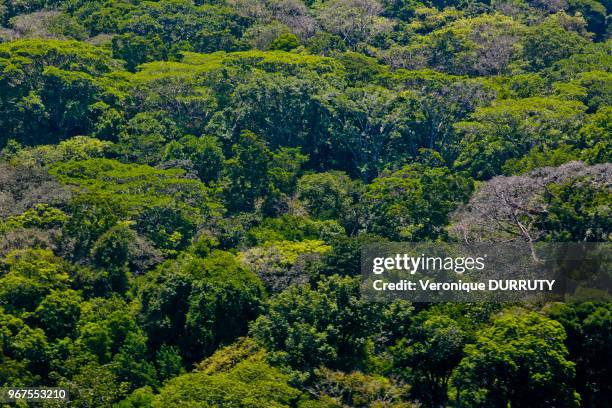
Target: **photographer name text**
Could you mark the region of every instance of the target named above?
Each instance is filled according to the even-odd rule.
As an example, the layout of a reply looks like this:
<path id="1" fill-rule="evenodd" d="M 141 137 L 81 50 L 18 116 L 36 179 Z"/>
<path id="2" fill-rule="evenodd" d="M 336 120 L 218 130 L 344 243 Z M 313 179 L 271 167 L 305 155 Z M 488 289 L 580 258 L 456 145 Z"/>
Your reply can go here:
<path id="1" fill-rule="evenodd" d="M 374 290 L 381 291 L 460 291 L 468 292 L 477 291 L 552 291 L 554 286 L 555 280 L 536 279 L 536 280 L 519 279 L 515 280 L 495 280 L 491 279 L 486 282 L 464 282 L 460 281 L 454 282 L 437 282 L 426 279 L 420 279 L 417 281 L 403 279 L 395 282 L 386 282 L 382 280 L 376 280 L 372 283 Z"/>

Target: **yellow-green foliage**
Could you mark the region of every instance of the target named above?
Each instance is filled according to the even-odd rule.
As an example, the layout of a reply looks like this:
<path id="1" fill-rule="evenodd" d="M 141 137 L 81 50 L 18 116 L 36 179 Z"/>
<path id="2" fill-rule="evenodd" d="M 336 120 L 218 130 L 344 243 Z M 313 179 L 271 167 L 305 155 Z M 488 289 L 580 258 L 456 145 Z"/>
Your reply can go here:
<path id="1" fill-rule="evenodd" d="M 298 70 L 313 70 L 320 74 L 335 72 L 342 72 L 343 66 L 333 58 L 304 54 L 299 54 L 282 51 L 265 51 L 251 50 L 249 51 L 229 53 L 221 52 L 210 54 L 184 53 L 183 63 L 193 65 L 202 65 L 210 69 L 217 68 L 223 66 L 248 66 L 272 72 L 282 71 L 290 74 L 294 73 Z"/>
<path id="2" fill-rule="evenodd" d="M 239 339 L 233 344 L 224 348 L 196 365 L 195 371 L 208 375 L 212 375 L 217 373 L 231 371 L 239 362 L 244 360 L 259 361 L 263 360 L 266 356 L 265 350 L 251 338 L 245 337 Z"/>
<path id="3" fill-rule="evenodd" d="M 324 406 L 332 401 L 336 404 L 332 406 L 343 407 L 352 406 L 374 408 L 410 408 L 418 406 L 404 400 L 411 386 L 396 384 L 389 378 L 378 375 L 368 375 L 358 371 L 348 373 L 322 368 L 316 371 L 320 391 L 318 397 L 317 402 L 321 401 Z"/>
<path id="4" fill-rule="evenodd" d="M 68 387 L 73 408 L 292 408 L 523 407 L 599 406 L 610 399 L 610 304 L 572 304 L 545 319 L 534 304 L 528 313 L 504 313 L 505 305 L 418 305 L 406 301 L 371 302 L 361 293 L 359 256 L 365 246 L 395 241 L 503 240 L 507 238 L 557 242 L 600 242 L 612 239 L 610 182 L 612 169 L 612 46 L 605 0 L 0 0 L 0 386 Z"/>
<path id="5" fill-rule="evenodd" d="M 5 72 L 29 66 L 36 68 L 47 66 L 55 66 L 61 69 L 84 72 L 92 75 L 121 70 L 121 62 L 112 59 L 109 51 L 102 48 L 75 41 L 45 40 L 32 39 L 7 42 L 0 44 L 0 66 Z"/>
<path id="6" fill-rule="evenodd" d="M 0 267 L 7 272 L 0 277 L 0 304 L 6 305 L 8 311 L 17 313 L 27 311 L 33 311 L 41 299 L 53 289 L 66 289 L 71 281 L 68 272 L 68 264 L 48 250 L 27 249 L 13 251 L 0 260 Z"/>
<path id="7" fill-rule="evenodd" d="M 10 162 L 15 164 L 44 166 L 59 162 L 73 160 L 84 160 L 92 158 L 102 157 L 112 148 L 113 143 L 86 136 L 75 136 L 75 137 L 65 140 L 56 145 L 42 145 L 30 148 L 25 148 L 17 150 L 17 152 L 9 157 Z"/>
<path id="8" fill-rule="evenodd" d="M 227 53 L 222 51 L 209 54 L 204 54 L 189 52 L 185 52 L 180 62 L 168 61 L 158 61 L 144 64 L 139 67 L 139 71 L 134 76 L 135 81 L 150 81 L 169 77 L 196 78 L 201 75 L 225 67 L 238 67 L 256 69 L 271 72 L 283 72 L 290 75 L 295 75 L 301 72 L 313 71 L 319 74 L 331 74 L 342 75 L 344 70 L 342 64 L 332 58 L 278 51 L 253 51 Z"/>
<path id="9" fill-rule="evenodd" d="M 58 209 L 51 207 L 46 204 L 38 204 L 33 208 L 29 209 L 20 215 L 10 217 L 5 221 L 4 225 L 7 229 L 18 228 L 60 228 L 68 219 L 68 215 L 64 212 Z"/>
<path id="10" fill-rule="evenodd" d="M 289 376 L 281 372 L 281 370 L 268 364 L 266 352 L 249 339 L 244 339 L 231 346 L 221 349 L 212 356 L 198 365 L 195 372 L 176 377 L 165 384 L 153 401 L 153 407 L 157 408 L 174 407 L 191 407 L 196 406 L 210 408 L 222 406 L 235 407 L 254 407 L 287 408 L 292 407 L 301 395 L 300 391 L 289 385 Z"/>
<path id="11" fill-rule="evenodd" d="M 278 241 L 269 243 L 264 247 L 274 248 L 279 252 L 283 263 L 292 264 L 296 261 L 299 256 L 305 254 L 312 254 L 316 253 L 323 254 L 331 250 L 331 246 L 327 245 L 322 241 L 318 240 L 305 240 L 303 241 Z"/>
<path id="12" fill-rule="evenodd" d="M 55 164 L 50 171 L 63 183 L 94 191 L 121 196 L 123 202 L 132 208 L 136 209 L 159 203 L 177 201 L 194 208 L 198 208 L 211 214 L 216 212 L 217 206 L 214 201 L 210 190 L 197 180 L 183 178 L 184 171 L 179 169 L 159 170 L 146 165 L 126 164 L 111 159 L 91 159 L 82 161 L 73 161 Z"/>

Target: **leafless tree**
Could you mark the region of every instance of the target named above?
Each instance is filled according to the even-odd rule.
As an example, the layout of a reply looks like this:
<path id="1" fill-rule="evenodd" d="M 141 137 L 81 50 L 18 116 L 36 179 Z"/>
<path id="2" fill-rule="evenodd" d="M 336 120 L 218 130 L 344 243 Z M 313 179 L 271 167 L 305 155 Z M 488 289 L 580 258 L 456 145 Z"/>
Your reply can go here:
<path id="1" fill-rule="evenodd" d="M 276 21 L 274 21 L 268 24 L 257 24 L 250 27 L 246 30 L 244 38 L 248 40 L 253 47 L 260 50 L 267 50 L 276 38 L 277 38 L 282 34 L 290 33 L 291 31 L 287 26 Z"/>
<path id="2" fill-rule="evenodd" d="M 612 187 L 612 164 L 609 163 L 591 166 L 587 166 L 581 162 L 571 162 L 558 167 L 548 167 L 534 170 L 528 174 L 519 176 L 498 176 L 485 183 L 465 206 L 459 209 L 452 217 L 453 221 L 450 231 L 453 236 L 466 242 L 498 242 L 522 240 L 531 245 L 546 234 L 537 221 L 547 214 L 548 208 L 543 196 L 547 186 L 583 177 L 596 185 L 607 188 Z"/>
<path id="3" fill-rule="evenodd" d="M 300 0 L 282 0 L 278 1 L 268 1 L 267 6 L 273 17 L 275 19 L 289 27 L 291 31 L 303 40 L 312 36 L 315 32 L 317 28 L 317 21 L 311 16 L 310 16 L 308 8 Z"/>
<path id="4" fill-rule="evenodd" d="M 274 25 L 273 22 L 279 23 L 287 27 L 293 33 L 303 40 L 307 39 L 314 34 L 317 28 L 317 22 L 311 15 L 304 3 L 298 0 L 229 0 L 229 2 L 237 12 L 246 17 L 254 19 L 262 26 Z"/>
<path id="5" fill-rule="evenodd" d="M 45 169 L 34 166 L 15 166 L 8 164 L 0 164 L 0 217 L 6 217 L 20 214 L 37 204 L 47 204 L 60 207 L 65 207 L 70 197 L 70 190 L 58 183 Z"/>
<path id="6" fill-rule="evenodd" d="M 75 37 L 82 40 L 87 37 L 86 30 L 68 15 L 59 11 L 53 10 L 45 10 L 31 13 L 18 15 L 10 19 L 8 24 L 11 29 L 0 32 L 0 40 L 4 39 L 8 40 L 20 38 L 65 39 L 69 37 L 63 33 L 70 30 L 70 37 Z"/>
<path id="7" fill-rule="evenodd" d="M 527 3 L 532 7 L 544 10 L 551 13 L 555 13 L 567 8 L 567 0 L 531 0 Z"/>
<path id="8" fill-rule="evenodd" d="M 26 249 L 30 248 L 47 249 L 55 252 L 57 249 L 57 244 L 61 237 L 61 231 L 53 229 L 51 230 L 43 230 L 35 228 L 16 228 L 4 233 L 0 233 L 0 258 L 14 250 Z"/>
<path id="9" fill-rule="evenodd" d="M 266 288 L 271 293 L 278 293 L 292 285 L 303 284 L 308 282 L 309 274 L 307 268 L 309 263 L 316 261 L 320 258 L 320 254 L 316 253 L 308 253 L 298 256 L 295 262 L 288 262 L 283 259 L 282 255 L 278 249 L 273 246 L 268 248 L 260 247 L 254 247 L 242 253 L 241 258 L 244 265 L 260 277 Z"/>
<path id="10" fill-rule="evenodd" d="M 326 3 L 319 13 L 318 19 L 323 27 L 328 31 L 338 35 L 344 39 L 349 44 L 354 46 L 358 43 L 374 36 L 380 33 L 388 31 L 392 29 L 392 25 L 390 21 L 380 16 L 383 10 L 382 4 L 375 0 L 333 0 Z"/>

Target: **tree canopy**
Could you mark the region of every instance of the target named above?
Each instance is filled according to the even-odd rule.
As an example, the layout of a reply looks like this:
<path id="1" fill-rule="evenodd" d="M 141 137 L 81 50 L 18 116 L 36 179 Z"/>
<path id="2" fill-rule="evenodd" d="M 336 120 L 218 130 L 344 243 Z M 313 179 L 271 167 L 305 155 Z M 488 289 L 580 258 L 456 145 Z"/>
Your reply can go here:
<path id="1" fill-rule="evenodd" d="M 399 242 L 452 243 L 609 243 L 612 239 L 612 46 L 608 0 L 0 0 L 0 386 L 67 388 L 72 407 L 131 408 L 170 407 L 328 408 L 493 407 L 611 407 L 612 324 L 609 303 L 600 299 L 606 287 L 560 302 L 529 302 L 520 304 L 372 302 L 361 292 L 361 254 L 372 245 Z"/>

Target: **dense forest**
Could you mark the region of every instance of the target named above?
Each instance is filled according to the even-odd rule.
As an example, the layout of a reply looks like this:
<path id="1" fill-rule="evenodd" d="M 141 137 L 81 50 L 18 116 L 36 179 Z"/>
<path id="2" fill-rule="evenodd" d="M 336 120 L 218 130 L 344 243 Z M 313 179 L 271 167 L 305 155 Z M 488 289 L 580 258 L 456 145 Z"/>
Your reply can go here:
<path id="1" fill-rule="evenodd" d="M 612 49 L 609 0 L 17 0 L 0 0 L 0 386 L 65 387 L 70 393 L 69 407 L 407 408 L 412 407 L 612 407 L 612 305 L 588 296 L 561 303 L 378 303 L 365 300 L 359 288 L 361 247 L 370 243 L 394 241 L 447 242 L 612 242 Z"/>

